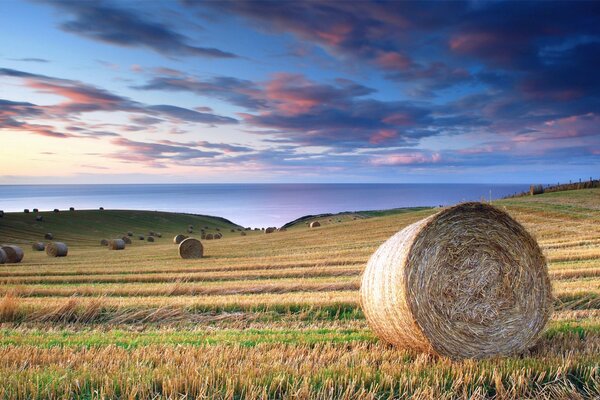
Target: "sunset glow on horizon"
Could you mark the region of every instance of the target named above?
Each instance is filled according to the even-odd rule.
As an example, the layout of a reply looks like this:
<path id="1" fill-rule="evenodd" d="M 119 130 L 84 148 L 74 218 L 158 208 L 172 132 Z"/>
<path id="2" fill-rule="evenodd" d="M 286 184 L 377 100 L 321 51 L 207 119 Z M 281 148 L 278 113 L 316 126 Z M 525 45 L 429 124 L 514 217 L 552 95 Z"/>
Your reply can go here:
<path id="1" fill-rule="evenodd" d="M 200 2 L 185 0 L 178 2 L 5 1 L 0 4 L 0 177 L 0 184 L 51 183 L 416 182 L 466 182 L 551 183 L 598 176 L 600 169 L 600 4 L 595 2 L 329 2 Z"/>

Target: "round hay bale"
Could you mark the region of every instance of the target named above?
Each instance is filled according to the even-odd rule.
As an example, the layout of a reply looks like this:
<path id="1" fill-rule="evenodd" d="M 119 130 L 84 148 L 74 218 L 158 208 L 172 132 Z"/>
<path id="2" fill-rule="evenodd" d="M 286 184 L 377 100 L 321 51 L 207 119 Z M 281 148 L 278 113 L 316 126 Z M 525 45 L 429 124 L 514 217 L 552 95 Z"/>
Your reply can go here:
<path id="1" fill-rule="evenodd" d="M 155 232 L 153 231 L 149 231 L 148 236 L 154 236 L 155 234 Z"/>
<path id="2" fill-rule="evenodd" d="M 230 232 L 233 233 L 235 232 L 235 229 L 230 229 Z"/>
<path id="3" fill-rule="evenodd" d="M 214 239 L 220 239 L 224 236 L 220 233 L 217 233 L 213 235 Z"/>
<path id="4" fill-rule="evenodd" d="M 480 203 L 464 203 L 440 212 L 406 227 L 387 240 L 371 257 L 363 274 L 360 291 L 360 302 L 368 323 L 381 339 L 397 346 L 437 354 L 455 359 L 488 357 L 517 354 L 532 346 L 550 317 L 552 304 L 551 287 L 545 259 L 535 239 L 517 222 L 506 213 L 489 205 Z"/>
<path id="5" fill-rule="evenodd" d="M 188 229 L 192 229 L 193 231 L 194 227 L 193 225 L 189 225 L 188 228 Z"/>
<path id="6" fill-rule="evenodd" d="M 127 232 L 127 236 L 132 237 L 133 236 L 133 232 L 129 231 Z"/>
<path id="7" fill-rule="evenodd" d="M 43 251 L 45 250 L 45 246 L 44 243 L 40 242 L 37 242 L 32 244 L 32 250 L 37 251 Z"/>
<path id="8" fill-rule="evenodd" d="M 208 240 L 213 240 L 214 236 L 212 233 L 207 233 L 205 239 Z"/>
<path id="9" fill-rule="evenodd" d="M 242 236 L 246 236 L 247 235 L 245 231 L 241 231 L 243 232 L 240 232 L 241 237 Z"/>
<path id="10" fill-rule="evenodd" d="M 309 228 L 314 228 L 322 226 L 321 225 L 319 221 L 314 221 L 312 222 L 311 222 L 309 226 L 311 227 Z"/>
<path id="11" fill-rule="evenodd" d="M 109 244 L 109 240 L 105 239 L 103 239 L 100 241 L 100 245 L 103 246 L 108 246 Z"/>
<path id="12" fill-rule="evenodd" d="M 24 209 L 24 213 L 28 213 L 31 211 L 28 209 Z"/>
<path id="13" fill-rule="evenodd" d="M 4 245 L 1 247 L 7 256 L 6 263 L 20 263 L 24 257 L 24 253 L 22 249 L 18 246 L 14 245 Z"/>
<path id="14" fill-rule="evenodd" d="M 53 234 L 51 233 L 46 233 L 44 236 L 45 239 L 48 240 L 53 240 Z"/>
<path id="15" fill-rule="evenodd" d="M 203 254 L 203 246 L 200 241 L 194 238 L 187 238 L 180 243 L 178 248 L 180 257 L 184 259 L 193 259 L 202 258 Z"/>
<path id="16" fill-rule="evenodd" d="M 143 235 L 139 235 L 138 238 L 141 242 L 142 241 L 146 239 L 145 238 Z"/>
<path id="17" fill-rule="evenodd" d="M 191 228 L 189 228 L 188 227 L 187 232 L 191 234 L 192 232 L 193 234 L 193 229 Z"/>
<path id="18" fill-rule="evenodd" d="M 3 249 L 1 247 L 0 250 L 0 264 L 3 264 L 7 262 L 7 255 Z"/>
<path id="19" fill-rule="evenodd" d="M 162 233 L 158 232 L 154 235 L 157 236 L 155 237 L 162 238 Z"/>
<path id="20" fill-rule="evenodd" d="M 0 218 L 3 218 L 4 216 L 4 211 L 2 210 L 0 210 Z"/>
<path id="21" fill-rule="evenodd" d="M 67 256 L 68 252 L 68 248 L 66 244 L 61 242 L 52 242 L 47 244 L 46 249 L 46 254 L 51 257 L 63 257 Z"/>
<path id="22" fill-rule="evenodd" d="M 147 242 L 154 242 L 155 240 L 153 236 L 149 236 L 147 239 Z"/>
<path id="23" fill-rule="evenodd" d="M 70 207 L 69 210 L 70 211 L 75 211 L 75 208 L 74 207 Z"/>
<path id="24" fill-rule="evenodd" d="M 38 213 L 39 211 L 39 209 L 38 208 L 34 208 L 32 211 L 35 213 Z"/>
<path id="25" fill-rule="evenodd" d="M 38 214 L 35 218 L 36 221 L 38 222 L 42 222 L 43 220 L 43 216 L 39 215 Z"/>
<path id="26" fill-rule="evenodd" d="M 99 207 L 100 212 L 101 211 L 104 211 L 104 207 Z"/>
<path id="27" fill-rule="evenodd" d="M 182 234 L 179 234 L 174 237 L 173 242 L 175 244 L 179 244 L 188 237 Z"/>
<path id="28" fill-rule="evenodd" d="M 220 230 L 220 228 L 216 228 L 216 231 L 219 232 Z"/>
<path id="29" fill-rule="evenodd" d="M 124 236 L 120 239 L 122 240 L 126 243 L 124 244 L 132 244 L 132 242 L 130 238 L 131 237 L 125 236 Z"/>
<path id="30" fill-rule="evenodd" d="M 275 232 L 276 230 L 276 228 L 274 227 L 269 227 L 265 230 L 265 234 L 269 234 Z"/>
<path id="31" fill-rule="evenodd" d="M 111 250 L 124 250 L 126 244 L 124 240 L 120 239 L 113 239 L 108 242 L 108 249 Z"/>
<path id="32" fill-rule="evenodd" d="M 55 213 L 59 213 L 60 210 L 56 208 L 52 211 Z"/>

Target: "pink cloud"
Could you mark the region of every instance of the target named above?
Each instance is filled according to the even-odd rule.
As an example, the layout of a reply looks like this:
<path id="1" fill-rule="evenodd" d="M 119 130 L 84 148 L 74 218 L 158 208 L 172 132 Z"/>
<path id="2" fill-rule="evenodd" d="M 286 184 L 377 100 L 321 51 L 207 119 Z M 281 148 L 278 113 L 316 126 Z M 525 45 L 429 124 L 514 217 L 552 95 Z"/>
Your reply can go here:
<path id="1" fill-rule="evenodd" d="M 393 138 L 397 137 L 397 132 L 393 130 L 389 129 L 383 129 L 371 136 L 370 141 L 371 144 L 379 144 Z"/>
<path id="2" fill-rule="evenodd" d="M 412 152 L 414 153 L 394 154 L 377 157 L 371 161 L 372 164 L 378 166 L 410 165 L 427 164 L 433 164 L 438 163 L 443 159 L 439 153 L 426 154 L 419 152 Z"/>

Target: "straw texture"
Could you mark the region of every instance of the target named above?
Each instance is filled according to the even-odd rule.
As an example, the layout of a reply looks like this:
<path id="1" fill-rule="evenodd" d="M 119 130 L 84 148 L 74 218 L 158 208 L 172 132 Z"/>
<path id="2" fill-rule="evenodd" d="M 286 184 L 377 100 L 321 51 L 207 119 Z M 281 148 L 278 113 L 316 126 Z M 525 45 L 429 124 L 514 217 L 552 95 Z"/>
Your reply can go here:
<path id="1" fill-rule="evenodd" d="M 179 254 L 181 258 L 186 259 L 193 259 L 202 258 L 203 254 L 203 247 L 200 241 L 194 238 L 187 238 L 180 243 L 179 248 Z"/>
<path id="2" fill-rule="evenodd" d="M 550 283 L 545 259 L 535 239 L 517 222 L 504 212 L 483 203 L 464 203 L 412 224 L 394 235 L 373 254 L 362 277 L 360 301 L 368 323 L 381 339 L 397 346 L 459 359 L 464 358 L 481 358 L 519 353 L 533 345 L 550 317 L 552 300 Z"/>
<path id="3" fill-rule="evenodd" d="M 24 257 L 24 253 L 22 249 L 18 246 L 12 245 L 3 245 L 2 248 L 6 255 L 6 263 L 20 263 Z"/>
<path id="4" fill-rule="evenodd" d="M 180 234 L 178 235 L 176 235 L 173 240 L 174 244 L 179 244 L 184 240 L 188 237 L 187 236 Z"/>
<path id="5" fill-rule="evenodd" d="M 67 256 L 68 252 L 68 247 L 65 243 L 59 242 L 52 242 L 47 244 L 46 249 L 46 254 L 51 257 L 63 257 Z"/>
<path id="6" fill-rule="evenodd" d="M 120 239 L 113 239 L 108 242 L 108 246 L 109 250 L 124 250 L 126 244 L 124 240 Z"/>

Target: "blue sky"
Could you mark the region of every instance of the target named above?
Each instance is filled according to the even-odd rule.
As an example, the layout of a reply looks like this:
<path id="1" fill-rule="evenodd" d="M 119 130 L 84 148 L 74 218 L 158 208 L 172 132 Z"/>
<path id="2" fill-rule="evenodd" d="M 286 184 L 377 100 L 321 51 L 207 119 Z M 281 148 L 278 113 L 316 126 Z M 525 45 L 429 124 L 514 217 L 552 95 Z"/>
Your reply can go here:
<path id="1" fill-rule="evenodd" d="M 0 150 L 0 183 L 255 182 L 466 182 L 547 183 L 598 176 L 600 160 L 600 23 L 600 4 L 593 2 L 336 2 L 226 1 L 35 2 L 7 1 L 0 3 Z"/>

